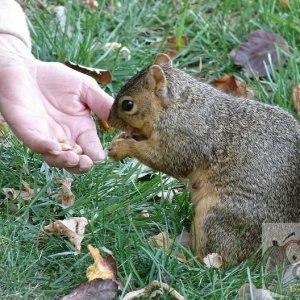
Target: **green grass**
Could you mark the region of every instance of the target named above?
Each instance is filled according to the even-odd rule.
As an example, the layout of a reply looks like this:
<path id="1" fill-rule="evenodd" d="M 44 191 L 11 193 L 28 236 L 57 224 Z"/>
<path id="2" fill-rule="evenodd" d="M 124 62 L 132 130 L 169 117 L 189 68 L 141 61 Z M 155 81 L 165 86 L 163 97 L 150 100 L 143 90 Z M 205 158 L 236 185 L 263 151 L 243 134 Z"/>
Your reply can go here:
<path id="1" fill-rule="evenodd" d="M 184 264 L 150 246 L 148 241 L 151 236 L 165 230 L 175 237 L 185 228 L 189 227 L 192 215 L 188 191 L 178 192 L 171 204 L 167 201 L 158 201 L 153 195 L 182 183 L 175 181 L 170 182 L 167 176 L 155 172 L 151 180 L 142 182 L 137 179 L 143 170 L 141 165 L 129 159 L 120 165 L 108 159 L 86 175 L 74 176 L 73 191 L 76 196 L 76 204 L 71 208 L 65 209 L 52 197 L 59 189 L 54 179 L 58 176 L 72 176 L 61 170 L 48 168 L 41 158 L 27 149 L 13 136 L 0 141 L 0 189 L 7 187 L 21 188 L 21 180 L 27 181 L 35 191 L 35 197 L 29 202 L 19 200 L 17 212 L 12 212 L 11 204 L 0 194 L 0 299 L 52 299 L 66 294 L 86 280 L 84 271 L 93 262 L 85 246 L 90 243 L 98 247 L 104 246 L 112 250 L 117 261 L 119 277 L 126 287 L 123 293 L 143 287 L 155 279 L 167 282 L 188 299 L 237 299 L 237 290 L 250 279 L 260 288 L 263 279 L 260 274 L 260 268 L 249 261 L 233 268 L 219 271 L 206 268 L 188 252 L 191 262 Z M 181 1 L 99 1 L 99 7 L 94 13 L 68 1 L 53 1 L 48 1 L 48 7 L 42 11 L 31 0 L 26 11 L 29 18 L 35 56 L 46 61 L 63 61 L 68 60 L 89 66 L 110 69 L 113 74 L 113 82 L 104 88 L 108 93 L 115 95 L 124 82 L 132 75 L 152 61 L 157 53 L 166 49 L 166 38 L 170 35 L 185 34 L 189 40 L 188 46 L 184 47 L 174 63 L 179 67 L 204 80 L 209 80 L 228 73 L 233 73 L 243 78 L 254 91 L 256 99 L 283 107 L 295 114 L 291 99 L 292 87 L 299 83 L 300 11 L 298 0 L 290 0 L 290 9 L 282 10 L 275 1 L 256 0 L 251 1 L 229 0 L 204 1 L 198 0 L 187 6 Z M 243 41 L 245 36 L 256 29 L 271 30 L 283 36 L 288 42 L 291 48 L 286 64 L 280 68 L 271 72 L 269 77 L 259 80 L 245 78 L 241 70 L 232 63 L 228 57 L 229 52 Z M 81 253 L 75 256 L 73 246 L 65 239 L 59 236 L 46 236 L 41 229 L 51 221 L 72 216 L 84 216 L 89 219 Z M 70 38 L 57 24 L 50 5 L 63 4 L 68 11 L 67 24 L 73 28 L 73 34 Z M 131 61 L 126 61 L 118 51 L 107 51 L 102 48 L 107 42 L 120 42 L 131 50 Z M 100 138 L 106 148 L 112 137 L 108 133 Z M 141 218 L 142 209 L 148 209 L 151 218 Z M 167 294 L 159 299 L 171 299 Z"/>

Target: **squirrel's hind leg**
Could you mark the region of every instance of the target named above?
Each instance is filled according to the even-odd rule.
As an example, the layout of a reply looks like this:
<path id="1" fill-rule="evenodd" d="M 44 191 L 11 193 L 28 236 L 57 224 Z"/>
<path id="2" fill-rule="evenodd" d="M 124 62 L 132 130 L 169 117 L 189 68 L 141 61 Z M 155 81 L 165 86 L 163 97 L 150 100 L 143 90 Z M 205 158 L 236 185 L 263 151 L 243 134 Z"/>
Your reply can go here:
<path id="1" fill-rule="evenodd" d="M 220 205 L 209 210 L 206 215 L 199 220 L 196 207 L 195 217 L 193 222 L 192 237 L 195 253 L 200 259 L 211 253 L 217 253 L 222 256 L 227 265 L 234 265 L 250 257 L 259 248 L 261 241 L 261 227 L 259 224 L 247 223 L 247 220 L 232 213 Z"/>

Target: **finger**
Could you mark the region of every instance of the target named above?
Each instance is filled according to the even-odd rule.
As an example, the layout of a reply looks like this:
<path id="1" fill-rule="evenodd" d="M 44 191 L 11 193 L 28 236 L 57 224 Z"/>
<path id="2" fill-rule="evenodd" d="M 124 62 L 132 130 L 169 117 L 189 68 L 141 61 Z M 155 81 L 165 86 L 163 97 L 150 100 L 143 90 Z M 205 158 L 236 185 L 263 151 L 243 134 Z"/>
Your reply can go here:
<path id="1" fill-rule="evenodd" d="M 79 163 L 77 166 L 73 167 L 66 167 L 65 169 L 69 172 L 75 174 L 83 174 L 87 172 L 92 168 L 93 164 L 93 163 L 86 155 L 82 155 L 81 154 Z"/>
<path id="2" fill-rule="evenodd" d="M 90 158 L 93 163 L 98 163 L 105 159 L 105 154 L 103 149 L 96 131 L 96 129 L 92 130 L 89 130 L 84 132 L 79 135 L 76 142 L 80 145 L 84 154 Z"/>
<path id="3" fill-rule="evenodd" d="M 43 156 L 45 160 L 49 165 L 49 166 L 61 168 L 65 168 L 79 166 L 80 156 L 78 155 L 73 151 L 62 151 L 59 155 L 43 154 Z"/>
<path id="4" fill-rule="evenodd" d="M 92 168 L 93 164 L 93 162 L 88 156 L 84 155 L 80 155 L 79 166 L 79 171 L 82 173 L 84 173 L 88 171 Z"/>
<path id="5" fill-rule="evenodd" d="M 106 120 L 108 119 L 108 117 L 111 107 L 113 103 L 114 99 L 103 90 L 99 87 L 95 80 L 94 80 L 88 76 L 84 78 L 83 87 L 83 92 L 85 99 L 84 99 L 90 109 L 100 117 Z"/>
<path id="6" fill-rule="evenodd" d="M 37 139 L 39 138 L 34 139 L 33 137 L 28 137 L 26 143 L 29 148 L 33 151 L 42 154 L 46 154 L 46 153 L 56 156 L 54 155 L 58 155 L 62 152 L 62 148 L 61 145 L 57 142 L 52 140 L 42 139 Z"/>

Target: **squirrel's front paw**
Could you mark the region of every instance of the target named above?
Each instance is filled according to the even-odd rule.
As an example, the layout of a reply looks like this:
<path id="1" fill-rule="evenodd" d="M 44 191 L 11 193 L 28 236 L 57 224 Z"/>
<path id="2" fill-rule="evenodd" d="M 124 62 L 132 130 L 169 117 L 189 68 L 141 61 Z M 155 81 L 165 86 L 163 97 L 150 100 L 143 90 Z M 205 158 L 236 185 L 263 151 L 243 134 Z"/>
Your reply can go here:
<path id="1" fill-rule="evenodd" d="M 117 161 L 123 160 L 125 158 L 129 156 L 130 156 L 130 147 L 127 139 L 117 139 L 110 144 L 108 148 L 108 156 L 113 159 Z"/>

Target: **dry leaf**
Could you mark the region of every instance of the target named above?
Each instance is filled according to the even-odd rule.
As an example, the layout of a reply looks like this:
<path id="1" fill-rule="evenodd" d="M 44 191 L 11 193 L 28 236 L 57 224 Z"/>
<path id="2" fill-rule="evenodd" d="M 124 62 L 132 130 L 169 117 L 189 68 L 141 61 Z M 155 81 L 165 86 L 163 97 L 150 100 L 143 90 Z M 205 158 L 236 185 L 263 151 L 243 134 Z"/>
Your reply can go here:
<path id="1" fill-rule="evenodd" d="M 164 53 L 166 54 L 171 58 L 175 57 L 179 52 L 181 48 L 187 46 L 188 42 L 188 40 L 186 36 L 181 36 L 177 44 L 176 37 L 177 36 L 171 36 L 167 38 L 167 44 L 168 50 Z"/>
<path id="2" fill-rule="evenodd" d="M 181 36 L 181 38 L 179 40 L 179 44 L 177 44 L 176 36 L 171 36 L 167 38 L 167 42 L 170 47 L 177 49 L 178 47 L 182 47 L 187 46 L 188 42 L 188 40 L 186 36 Z"/>
<path id="3" fill-rule="evenodd" d="M 210 82 L 210 84 L 226 93 L 232 94 L 238 96 L 249 98 L 253 98 L 253 91 L 247 87 L 246 83 L 239 80 L 233 75 L 232 74 L 230 75 L 225 75 L 214 80 Z"/>
<path id="4" fill-rule="evenodd" d="M 186 262 L 186 260 L 185 256 L 182 252 L 177 250 L 175 253 L 175 249 L 176 250 L 174 246 L 174 240 L 170 238 L 168 233 L 166 232 L 162 232 L 157 235 L 150 237 L 149 242 L 153 247 L 157 248 L 166 253 L 176 257 L 180 262 Z"/>
<path id="5" fill-rule="evenodd" d="M 263 289 L 257 289 L 252 283 L 251 285 L 247 283 L 248 284 L 245 284 L 240 288 L 238 293 L 239 297 L 239 299 L 246 300 L 274 300 L 270 291 Z M 253 298 L 252 298 L 250 289 L 251 291 L 252 289 Z"/>
<path id="6" fill-rule="evenodd" d="M 72 62 L 68 61 L 67 61 L 63 63 L 65 64 L 65 65 L 75 70 L 90 76 L 95 79 L 98 83 L 105 84 L 107 84 L 111 82 L 112 80 L 112 75 L 110 71 L 101 69 L 87 67 L 82 65 L 76 64 Z"/>
<path id="7" fill-rule="evenodd" d="M 57 178 L 57 182 L 61 184 L 62 186 L 60 190 L 57 195 L 58 199 L 60 200 L 62 204 L 69 207 L 73 205 L 75 200 L 75 197 L 71 190 L 71 185 L 73 181 L 73 179 L 71 178 Z"/>
<path id="8" fill-rule="evenodd" d="M 84 236 L 85 227 L 88 223 L 88 220 L 84 217 L 73 217 L 73 218 L 62 220 L 58 220 L 44 227 L 44 230 L 48 233 L 58 233 L 67 237 L 68 237 L 69 241 L 75 246 L 75 250 L 79 252 L 81 248 L 81 241 L 83 240 Z"/>
<path id="9" fill-rule="evenodd" d="M 64 296 L 61 300 L 111 300 L 115 299 L 115 297 L 118 291 L 118 287 L 117 283 L 111 280 L 94 279 L 81 285 L 73 291 L 68 295 Z"/>
<path id="10" fill-rule="evenodd" d="M 145 209 L 141 211 L 141 217 L 145 218 L 149 218 L 150 216 L 150 215 L 147 209 Z"/>
<path id="11" fill-rule="evenodd" d="M 95 0 L 88 0 L 88 5 L 91 10 L 96 10 L 98 7 L 99 6 L 97 1 Z"/>
<path id="12" fill-rule="evenodd" d="M 153 280 L 147 287 L 134 291 L 127 293 L 123 298 L 123 300 L 130 300 L 142 297 L 143 296 L 148 298 L 146 299 L 151 299 L 158 295 L 158 294 L 162 294 L 162 290 L 164 290 L 168 292 L 175 299 L 181 300 L 185 300 L 185 298 L 174 289 L 169 286 L 168 284 L 160 282 L 156 280 Z M 158 290 L 153 290 L 156 289 Z"/>
<path id="13" fill-rule="evenodd" d="M 279 5 L 282 9 L 286 9 L 289 8 L 289 0 L 279 0 Z"/>
<path id="14" fill-rule="evenodd" d="M 209 268 L 216 268 L 218 269 L 222 267 L 223 265 L 223 260 L 222 256 L 216 253 L 212 253 L 210 254 L 209 254 L 205 257 L 203 259 L 204 264 Z"/>
<path id="15" fill-rule="evenodd" d="M 270 31 L 258 30 L 246 36 L 246 41 L 237 49 L 232 50 L 229 55 L 236 65 L 242 66 L 244 71 L 247 76 L 252 77 L 257 73 L 259 76 L 263 77 L 267 75 L 267 71 L 265 65 L 270 66 L 270 58 L 273 66 L 276 67 L 279 65 L 279 61 L 282 65 L 285 61 L 286 57 L 285 53 L 279 52 L 277 51 L 276 46 L 280 48 L 284 52 L 288 52 L 289 48 L 288 44 L 284 38 Z"/>
<path id="16" fill-rule="evenodd" d="M 184 229 L 176 238 L 176 243 L 177 243 L 186 248 L 189 249 L 192 247 L 191 235 L 188 231 Z"/>
<path id="17" fill-rule="evenodd" d="M 116 50 L 120 49 L 120 52 L 121 56 L 127 60 L 130 60 L 131 58 L 131 56 L 129 48 L 121 45 L 123 44 L 116 42 L 112 42 L 110 43 L 106 43 L 103 48 L 105 51 L 112 50 Z"/>
<path id="18" fill-rule="evenodd" d="M 7 198 L 14 200 L 15 200 L 18 198 L 20 198 L 26 200 L 31 200 L 32 198 L 34 193 L 33 189 L 31 189 L 28 183 L 24 181 L 22 181 L 22 185 L 23 185 L 24 189 L 23 191 L 12 189 L 14 188 L 3 188 L 3 191 Z"/>
<path id="19" fill-rule="evenodd" d="M 114 257 L 110 254 L 105 260 L 101 255 L 99 249 L 96 248 L 91 245 L 88 245 L 88 249 L 93 257 L 94 261 L 94 264 L 88 267 L 86 274 L 87 277 L 89 281 L 90 281 L 97 278 L 103 279 L 107 279 L 116 280 L 116 276 L 117 270 L 116 263 Z"/>
<path id="20" fill-rule="evenodd" d="M 293 103 L 296 110 L 299 116 L 300 114 L 300 85 L 293 87 L 292 97 Z"/>
<path id="21" fill-rule="evenodd" d="M 73 36 L 73 31 L 74 31 L 72 27 L 68 25 L 66 23 L 66 18 L 67 20 L 66 13 L 67 15 L 66 9 L 64 6 L 58 5 L 60 6 L 55 6 L 53 9 L 55 13 L 57 19 L 59 23 L 60 27 L 63 33 L 64 32 L 66 31 L 67 36 L 70 38 Z M 67 27 L 65 26 L 67 25 Z"/>

